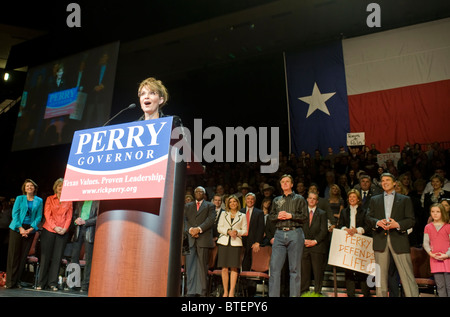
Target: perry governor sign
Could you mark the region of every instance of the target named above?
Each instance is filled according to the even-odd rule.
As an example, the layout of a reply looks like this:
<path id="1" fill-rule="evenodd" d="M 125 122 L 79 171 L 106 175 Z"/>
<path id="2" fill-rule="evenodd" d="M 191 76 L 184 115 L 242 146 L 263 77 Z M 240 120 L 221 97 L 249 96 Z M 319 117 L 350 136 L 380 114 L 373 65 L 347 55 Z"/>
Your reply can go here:
<path id="1" fill-rule="evenodd" d="M 159 119 L 133 122 L 111 126 L 77 131 L 74 136 L 66 169 L 61 200 L 66 201 L 155 198 L 163 197 L 165 178 L 169 154 L 169 149 L 172 126 L 172 117 L 165 117 Z"/>

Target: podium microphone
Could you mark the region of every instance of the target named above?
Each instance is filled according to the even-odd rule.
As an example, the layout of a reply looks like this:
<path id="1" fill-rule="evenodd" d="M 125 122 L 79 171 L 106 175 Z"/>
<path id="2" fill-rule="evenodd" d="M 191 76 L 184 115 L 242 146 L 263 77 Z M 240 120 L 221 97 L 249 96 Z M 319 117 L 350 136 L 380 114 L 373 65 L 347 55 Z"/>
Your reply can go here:
<path id="1" fill-rule="evenodd" d="M 126 110 L 135 108 L 137 104 L 133 103 L 131 104 L 127 107 L 123 109 L 120 111 L 106 122 L 103 126 L 103 127 L 110 123 L 110 122 L 118 116 L 123 112 Z"/>

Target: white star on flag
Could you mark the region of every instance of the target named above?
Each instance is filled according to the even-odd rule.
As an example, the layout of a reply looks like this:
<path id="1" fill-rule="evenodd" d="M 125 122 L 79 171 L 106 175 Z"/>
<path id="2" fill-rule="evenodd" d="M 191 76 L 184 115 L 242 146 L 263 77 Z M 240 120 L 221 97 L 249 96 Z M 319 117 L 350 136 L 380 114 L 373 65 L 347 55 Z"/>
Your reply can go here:
<path id="1" fill-rule="evenodd" d="M 336 92 L 321 94 L 318 87 L 316 81 L 314 84 L 312 95 L 298 98 L 300 100 L 310 105 L 309 106 L 308 112 L 306 118 L 308 118 L 312 113 L 318 109 L 330 116 L 330 114 L 326 105 L 325 102 L 332 97 L 335 93 Z"/>

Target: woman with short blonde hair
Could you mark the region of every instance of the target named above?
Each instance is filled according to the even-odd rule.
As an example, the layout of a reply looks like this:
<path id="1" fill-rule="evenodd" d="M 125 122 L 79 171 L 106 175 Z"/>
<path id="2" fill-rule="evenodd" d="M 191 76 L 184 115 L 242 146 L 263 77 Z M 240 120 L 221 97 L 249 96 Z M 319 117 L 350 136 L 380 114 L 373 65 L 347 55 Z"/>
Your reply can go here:
<path id="1" fill-rule="evenodd" d="M 139 86 L 138 91 L 138 95 L 140 102 L 141 108 L 144 113 L 144 120 L 152 119 L 161 118 L 161 110 L 169 99 L 169 95 L 167 90 L 161 81 L 151 77 L 142 81 Z"/>
<path id="2" fill-rule="evenodd" d="M 235 195 L 231 195 L 226 202 L 226 211 L 221 213 L 218 224 L 217 229 L 219 233 L 219 239 L 217 240 L 218 248 L 218 259 L 217 266 L 222 268 L 222 280 L 224 291 L 223 297 L 232 297 L 234 296 L 236 284 L 239 273 L 239 269 L 241 266 L 241 256 L 243 244 L 242 241 L 242 236 L 247 234 L 247 222 L 245 214 L 244 214 L 239 211 L 241 208 L 239 200 Z"/>
<path id="3" fill-rule="evenodd" d="M 73 208 L 72 202 L 68 201 L 61 201 L 60 198 L 64 181 L 61 177 L 54 182 L 53 189 L 55 194 L 47 197 L 44 209 L 45 222 L 42 229 L 41 240 L 41 249 L 40 268 L 37 289 L 39 290 L 48 287 L 55 291 L 58 291 L 58 278 L 61 260 L 68 240 L 68 230 L 72 220 Z"/>

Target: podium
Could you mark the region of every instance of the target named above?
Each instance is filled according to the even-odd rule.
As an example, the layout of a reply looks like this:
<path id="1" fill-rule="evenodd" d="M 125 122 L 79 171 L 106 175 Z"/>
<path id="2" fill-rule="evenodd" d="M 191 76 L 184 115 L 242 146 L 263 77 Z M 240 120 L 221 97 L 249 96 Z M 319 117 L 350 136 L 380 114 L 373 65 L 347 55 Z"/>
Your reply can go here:
<path id="1" fill-rule="evenodd" d="M 182 237 L 183 235 L 185 183 L 187 173 L 198 173 L 204 171 L 199 163 L 188 163 L 181 159 L 178 149 L 172 153 L 172 146 L 166 138 L 160 144 L 167 144 L 169 153 L 163 186 L 163 194 L 159 197 L 131 199 L 120 199 L 121 195 L 117 194 L 117 199 L 100 199 L 93 253 L 88 296 L 93 297 L 172 297 L 180 295 Z M 81 152 L 79 144 L 87 143 L 88 137 L 81 137 L 82 142 L 71 146 L 79 151 L 72 151 L 74 155 Z M 100 176 L 95 180 L 93 175 L 89 180 L 93 183 L 97 183 L 101 180 Z M 82 162 L 79 158 L 69 159 L 69 163 Z M 73 191 L 71 187 L 67 194 L 69 199 Z M 117 126 L 103 128 L 117 130 Z M 101 141 L 96 141 L 95 146 L 101 146 Z M 118 179 L 109 175 L 108 179 Z M 66 175 L 70 175 L 68 168 Z"/>
<path id="2" fill-rule="evenodd" d="M 179 296 L 180 292 L 181 260 L 181 249 L 183 225 L 186 162 L 176 163 L 169 158 L 163 198 L 115 200 L 108 200 L 100 201 L 91 272 L 89 291 L 88 295 L 105 297 L 118 296 L 122 297 L 139 296 L 163 297 L 168 296 Z"/>

